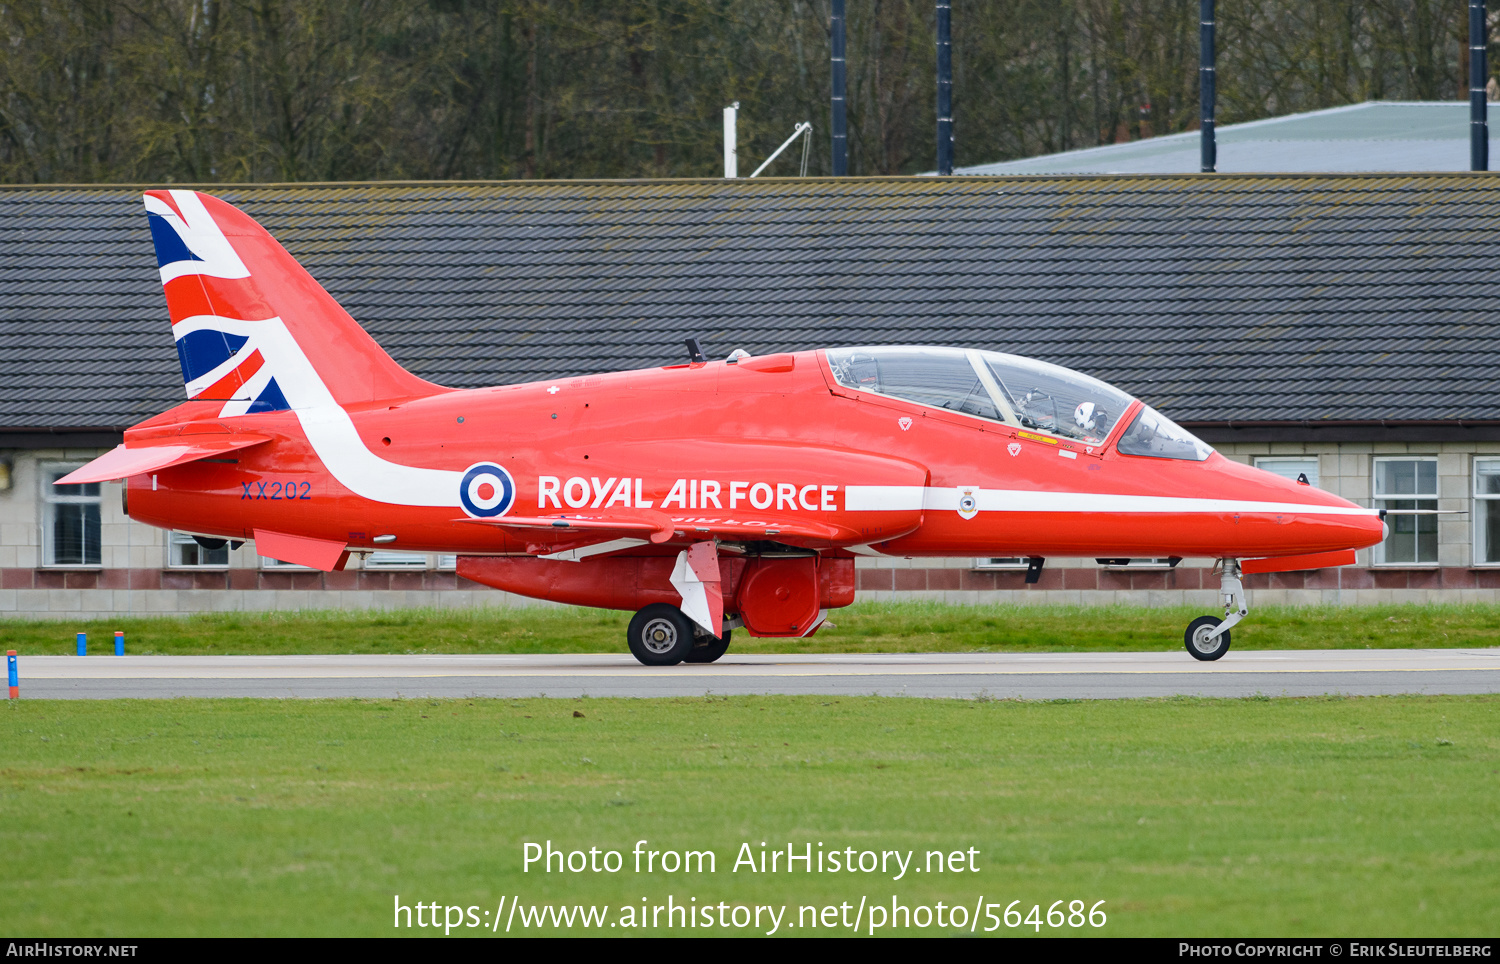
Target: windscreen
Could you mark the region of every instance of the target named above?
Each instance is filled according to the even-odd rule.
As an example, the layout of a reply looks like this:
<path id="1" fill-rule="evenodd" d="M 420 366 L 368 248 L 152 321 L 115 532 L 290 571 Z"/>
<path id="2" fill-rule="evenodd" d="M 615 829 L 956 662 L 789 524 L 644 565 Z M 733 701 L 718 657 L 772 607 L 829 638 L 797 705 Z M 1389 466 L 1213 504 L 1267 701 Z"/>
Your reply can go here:
<path id="1" fill-rule="evenodd" d="M 1213 451 L 1211 447 L 1148 406 L 1143 406 L 1136 417 L 1122 435 L 1117 445 L 1118 451 L 1124 454 L 1169 459 L 1204 461 Z"/>

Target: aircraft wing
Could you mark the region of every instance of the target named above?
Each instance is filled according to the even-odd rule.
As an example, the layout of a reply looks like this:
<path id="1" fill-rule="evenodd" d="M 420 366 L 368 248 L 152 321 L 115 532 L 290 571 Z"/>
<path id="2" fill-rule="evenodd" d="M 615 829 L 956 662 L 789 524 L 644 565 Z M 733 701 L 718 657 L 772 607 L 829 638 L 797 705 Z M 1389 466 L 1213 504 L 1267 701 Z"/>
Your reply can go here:
<path id="1" fill-rule="evenodd" d="M 245 434 L 173 436 L 147 440 L 127 442 L 58 480 L 57 485 L 92 483 L 122 479 L 201 459 L 219 456 L 270 441 L 267 436 Z"/>
<path id="2" fill-rule="evenodd" d="M 809 541 L 833 543 L 850 540 L 854 533 L 841 527 L 829 524 L 799 520 L 772 520 L 749 522 L 719 521 L 706 523 L 696 522 L 680 526 L 689 536 L 706 532 L 705 539 L 709 536 L 733 540 L 772 540 L 782 542 L 796 542 Z"/>
<path id="3" fill-rule="evenodd" d="M 516 530 L 529 536 L 539 536 L 547 532 L 576 538 L 579 533 L 606 538 L 617 536 L 644 536 L 654 543 L 661 543 L 671 539 L 676 527 L 673 520 L 664 513 L 638 510 L 628 513 L 604 513 L 531 517 L 506 516 L 461 520 Z"/>
<path id="4" fill-rule="evenodd" d="M 664 513 L 646 510 L 617 513 L 601 512 L 571 515 L 564 514 L 533 517 L 504 516 L 461 520 L 509 529 L 532 540 L 541 540 L 549 533 L 571 546 L 620 538 L 637 538 L 660 544 L 677 537 L 700 541 L 718 538 L 731 541 L 772 540 L 794 544 L 810 543 L 825 546 L 858 543 L 859 534 L 835 525 L 795 519 L 715 520 L 700 518 L 677 520 Z M 553 552 L 556 546 L 537 541 L 537 552 Z"/>

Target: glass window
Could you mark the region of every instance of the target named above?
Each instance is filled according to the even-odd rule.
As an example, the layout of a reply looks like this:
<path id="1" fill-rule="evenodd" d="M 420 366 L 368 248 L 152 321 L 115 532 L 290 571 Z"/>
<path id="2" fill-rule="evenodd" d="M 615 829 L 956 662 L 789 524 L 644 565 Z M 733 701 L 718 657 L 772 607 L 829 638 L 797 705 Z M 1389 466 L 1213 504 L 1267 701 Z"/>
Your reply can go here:
<path id="1" fill-rule="evenodd" d="M 1376 565 L 1434 564 L 1438 561 L 1437 504 L 1438 492 L 1437 463 L 1436 458 L 1380 458 L 1375 460 L 1374 485 L 1374 507 L 1387 509 L 1386 524 L 1389 529 L 1389 538 L 1372 550 Z"/>
<path id="2" fill-rule="evenodd" d="M 981 557 L 974 560 L 973 568 L 977 570 L 1026 570 L 1029 566 L 1029 560 L 1024 557 Z"/>
<path id="3" fill-rule="evenodd" d="M 362 568 L 367 569 L 427 569 L 427 555 L 423 553 L 400 552 L 394 551 L 374 551 L 365 555 Z"/>
<path id="4" fill-rule="evenodd" d="M 168 538 L 169 566 L 174 568 L 227 567 L 229 559 L 229 550 L 227 541 L 215 539 L 204 539 L 211 545 L 218 543 L 217 548 L 208 548 L 199 543 L 193 536 L 186 533 L 171 531 Z"/>
<path id="5" fill-rule="evenodd" d="M 1093 444 L 1102 442 L 1131 402 L 1130 396 L 1092 377 L 1058 366 L 1018 356 L 991 352 L 977 352 L 1022 426 Z"/>
<path id="6" fill-rule="evenodd" d="M 1255 467 L 1272 473 L 1292 481 L 1297 481 L 1300 476 L 1304 476 L 1309 484 L 1315 487 L 1319 486 L 1319 459 L 1315 457 L 1259 457 L 1255 459 Z"/>
<path id="7" fill-rule="evenodd" d="M 97 566 L 101 564 L 100 483 L 59 486 L 52 484 L 78 466 L 45 465 L 41 474 L 43 489 L 43 564 L 49 566 Z"/>
<path id="8" fill-rule="evenodd" d="M 1202 461 L 1206 460 L 1213 451 L 1211 447 L 1148 406 L 1143 406 L 1136 417 L 1122 435 L 1117 445 L 1118 450 L 1124 454 L 1157 458 Z"/>
<path id="9" fill-rule="evenodd" d="M 987 390 L 964 351 L 953 349 L 904 347 L 831 350 L 827 354 L 836 380 L 846 387 L 882 394 L 930 406 L 995 420 L 1002 418 Z"/>
<path id="10" fill-rule="evenodd" d="M 268 569 L 311 570 L 311 567 L 305 566 L 298 564 L 285 562 L 268 556 L 258 556 L 261 568 Z"/>
<path id="11" fill-rule="evenodd" d="M 1500 459 L 1474 459 L 1475 532 L 1474 536 L 1475 564 L 1500 564 Z"/>
<path id="12" fill-rule="evenodd" d="M 452 571 L 456 570 L 457 560 L 457 554 L 439 554 L 436 559 L 437 565 L 437 569 L 441 571 Z"/>

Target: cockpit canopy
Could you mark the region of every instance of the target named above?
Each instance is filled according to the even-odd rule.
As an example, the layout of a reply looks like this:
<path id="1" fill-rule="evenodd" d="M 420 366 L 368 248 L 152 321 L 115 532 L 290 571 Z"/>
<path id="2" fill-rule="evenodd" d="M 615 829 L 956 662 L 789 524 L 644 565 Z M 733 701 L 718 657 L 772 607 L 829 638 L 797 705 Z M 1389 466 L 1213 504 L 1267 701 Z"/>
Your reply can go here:
<path id="1" fill-rule="evenodd" d="M 1099 380 L 1059 366 L 1019 356 L 989 351 L 928 347 L 833 348 L 826 353 L 835 377 L 841 385 L 1056 435 L 1088 444 L 1101 444 L 1133 401 L 1130 396 Z M 1213 450 L 1174 423 L 1144 406 L 1121 438 L 1118 448 L 1122 453 L 1152 457 L 1203 461 Z"/>

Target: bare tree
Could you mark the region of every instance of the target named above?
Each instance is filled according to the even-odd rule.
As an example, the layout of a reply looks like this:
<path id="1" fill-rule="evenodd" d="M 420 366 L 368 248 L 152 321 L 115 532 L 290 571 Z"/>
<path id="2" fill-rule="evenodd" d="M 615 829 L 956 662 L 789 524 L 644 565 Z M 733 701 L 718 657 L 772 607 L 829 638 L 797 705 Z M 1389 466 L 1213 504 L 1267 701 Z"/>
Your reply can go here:
<path id="1" fill-rule="evenodd" d="M 815 122 L 812 173 L 828 173 L 829 0 L 51 0 L 0 7 L 0 179 L 13 182 L 305 180 L 309 179 L 714 176 L 719 170 L 719 111 L 732 100 L 741 102 L 740 147 L 747 159 L 765 157 L 802 119 Z M 1197 3 L 1192 0 L 954 0 L 955 124 L 959 164 L 973 164 L 1186 130 L 1197 125 Z M 1220 116 L 1228 122 L 1374 99 L 1452 99 L 1464 88 L 1465 4 L 1455 0 L 1220 0 Z M 934 8 L 930 0 L 857 0 L 848 10 L 850 172 L 895 175 L 934 168 Z M 793 161 L 781 160 L 768 174 L 792 174 Z"/>

